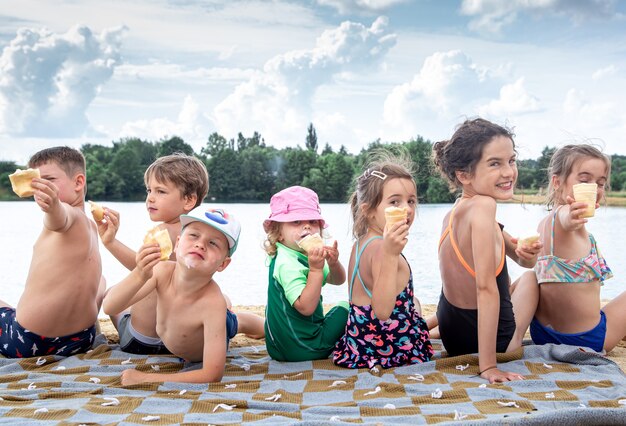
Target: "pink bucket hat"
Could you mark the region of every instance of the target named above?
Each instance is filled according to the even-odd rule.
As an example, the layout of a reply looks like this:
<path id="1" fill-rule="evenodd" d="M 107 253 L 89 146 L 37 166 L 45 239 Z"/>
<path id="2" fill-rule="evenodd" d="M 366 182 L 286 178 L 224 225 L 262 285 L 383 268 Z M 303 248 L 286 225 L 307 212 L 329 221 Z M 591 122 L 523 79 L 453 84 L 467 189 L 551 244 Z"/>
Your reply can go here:
<path id="1" fill-rule="evenodd" d="M 327 226 L 321 215 L 321 211 L 317 194 L 310 189 L 300 186 L 291 186 L 277 193 L 271 197 L 270 204 L 271 215 L 263 223 L 264 230 L 267 232 L 271 222 L 291 222 L 301 220 L 320 220 L 323 229 Z"/>

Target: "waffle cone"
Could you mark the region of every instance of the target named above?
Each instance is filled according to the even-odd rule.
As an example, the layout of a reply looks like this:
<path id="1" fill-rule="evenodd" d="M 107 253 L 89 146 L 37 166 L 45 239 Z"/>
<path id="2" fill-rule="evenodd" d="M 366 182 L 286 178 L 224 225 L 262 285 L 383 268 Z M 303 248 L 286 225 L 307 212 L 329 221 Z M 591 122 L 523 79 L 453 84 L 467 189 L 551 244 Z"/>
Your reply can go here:
<path id="1" fill-rule="evenodd" d="M 20 197 L 29 197 L 34 195 L 34 191 L 31 185 L 32 178 L 40 178 L 40 173 L 39 169 L 30 169 L 30 168 L 26 170 L 21 170 L 17 169 L 16 172 L 10 175 L 9 176 L 13 191 Z"/>
<path id="2" fill-rule="evenodd" d="M 307 253 L 311 250 L 315 248 L 319 248 L 323 247 L 324 243 L 319 233 L 317 233 L 308 235 L 296 243 Z"/>
<path id="3" fill-rule="evenodd" d="M 406 207 L 402 208 L 394 207 L 389 207 L 385 209 L 385 214 L 386 224 L 388 227 L 398 222 L 402 222 L 402 221 L 406 222 L 408 212 L 407 211 Z"/>
<path id="4" fill-rule="evenodd" d="M 161 255 L 160 259 L 163 261 L 168 260 L 173 250 L 172 243 L 168 232 L 164 229 L 160 230 L 157 228 L 153 228 L 148 232 L 144 238 L 144 244 L 156 243 L 160 245 Z"/>

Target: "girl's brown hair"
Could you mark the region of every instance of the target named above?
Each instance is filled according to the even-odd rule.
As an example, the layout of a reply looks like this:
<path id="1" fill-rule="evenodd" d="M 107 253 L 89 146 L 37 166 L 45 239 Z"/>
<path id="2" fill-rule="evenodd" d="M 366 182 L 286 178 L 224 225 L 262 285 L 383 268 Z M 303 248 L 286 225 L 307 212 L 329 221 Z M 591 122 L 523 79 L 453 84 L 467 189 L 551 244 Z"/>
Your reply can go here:
<path id="1" fill-rule="evenodd" d="M 463 187 L 456 175 L 457 170 L 473 175 L 477 164 L 481 159 L 484 146 L 491 142 L 494 137 L 501 136 L 509 138 L 513 142 L 513 146 L 515 150 L 514 134 L 511 130 L 481 118 L 467 120 L 458 126 L 451 139 L 437 142 L 433 146 L 433 161 L 443 177 L 447 179 L 452 190 Z"/>
<path id="2" fill-rule="evenodd" d="M 385 183 L 388 179 L 399 178 L 409 179 L 416 185 L 413 177 L 414 169 L 414 164 L 410 158 L 406 153 L 395 154 L 384 150 L 373 152 L 365 168 L 364 173 L 357 177 L 355 181 L 355 189 L 351 196 L 349 201 L 351 208 L 353 223 L 353 235 L 355 239 L 358 239 L 366 234 L 369 226 L 367 216 L 367 212 L 377 207 L 380 203 L 382 199 L 383 189 Z M 360 206 L 366 205 L 366 211 Z"/>
<path id="3" fill-rule="evenodd" d="M 597 148 L 590 144 L 571 144 L 559 148 L 552 156 L 549 164 L 548 171 L 549 186 L 548 187 L 546 203 L 548 210 L 551 210 L 557 202 L 562 196 L 562 192 L 563 184 L 571 173 L 574 165 L 579 161 L 585 158 L 594 158 L 602 160 L 605 163 L 607 171 L 607 181 L 605 185 L 605 190 L 609 190 L 610 186 L 611 162 L 610 157 L 604 154 Z M 557 176 L 562 183 L 557 190 L 554 186 L 552 176 Z"/>

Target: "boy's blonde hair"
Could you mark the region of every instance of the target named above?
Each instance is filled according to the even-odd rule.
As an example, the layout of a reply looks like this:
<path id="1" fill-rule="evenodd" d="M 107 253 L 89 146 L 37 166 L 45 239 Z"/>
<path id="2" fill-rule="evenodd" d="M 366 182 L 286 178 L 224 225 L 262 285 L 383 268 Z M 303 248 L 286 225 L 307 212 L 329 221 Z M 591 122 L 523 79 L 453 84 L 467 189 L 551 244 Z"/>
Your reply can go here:
<path id="1" fill-rule="evenodd" d="M 351 208 L 353 223 L 353 227 L 352 232 L 355 239 L 358 239 L 366 234 L 369 226 L 367 217 L 367 213 L 381 204 L 384 185 L 389 179 L 398 178 L 410 179 L 415 184 L 413 176 L 414 170 L 414 164 L 407 153 L 402 153 L 396 154 L 383 150 L 373 152 L 365 168 L 365 172 L 356 178 L 355 183 L 355 189 L 351 196 L 349 201 Z M 367 205 L 367 212 L 360 207 L 364 204 Z"/>
<path id="2" fill-rule="evenodd" d="M 477 165 L 482 156 L 484 146 L 491 142 L 496 136 L 504 136 L 511 140 L 515 150 L 514 134 L 511 130 L 481 118 L 467 120 L 458 126 L 450 140 L 439 141 L 434 144 L 432 160 L 442 175 L 449 183 L 451 191 L 463 187 L 456 175 L 457 170 L 473 175 Z"/>
<path id="3" fill-rule="evenodd" d="M 611 160 L 610 157 L 604 154 L 597 148 L 590 144 L 571 144 L 559 148 L 552 156 L 549 164 L 548 171 L 549 186 L 548 187 L 546 203 L 548 210 L 552 209 L 556 203 L 562 196 L 562 192 L 563 184 L 571 173 L 574 165 L 579 161 L 586 157 L 600 159 L 605 163 L 607 171 L 607 181 L 605 185 L 605 191 L 610 189 Z M 554 186 L 552 176 L 557 176 L 562 183 L 557 190 Z"/>
<path id="4" fill-rule="evenodd" d="M 179 189 L 183 197 L 189 197 L 195 194 L 197 197 L 195 207 L 199 206 L 207 195 L 209 188 L 209 176 L 205 165 L 198 158 L 182 153 L 176 153 L 156 159 L 146 170 L 144 176 L 144 183 L 148 187 L 149 179 L 153 178 L 160 182 L 171 182 Z"/>
<path id="5" fill-rule="evenodd" d="M 28 162 L 28 168 L 36 168 L 41 165 L 52 162 L 56 164 L 69 178 L 73 178 L 77 174 L 82 174 L 86 176 L 86 170 L 85 159 L 83 155 L 79 150 L 66 146 L 59 146 L 41 150 L 31 156 Z M 83 192 L 83 194 L 86 194 L 86 183 Z"/>

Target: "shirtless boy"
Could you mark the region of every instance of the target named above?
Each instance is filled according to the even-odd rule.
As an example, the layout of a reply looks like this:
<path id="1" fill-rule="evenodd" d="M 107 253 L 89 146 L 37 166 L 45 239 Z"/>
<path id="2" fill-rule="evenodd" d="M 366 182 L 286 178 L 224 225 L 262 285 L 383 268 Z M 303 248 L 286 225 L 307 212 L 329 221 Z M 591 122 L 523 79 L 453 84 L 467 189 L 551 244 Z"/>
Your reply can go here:
<path id="1" fill-rule="evenodd" d="M 33 155 L 29 161 L 29 168 L 39 168 L 41 178 L 32 179 L 31 185 L 34 191 L 34 200 L 43 212 L 43 230 L 34 245 L 30 268 L 23 293 L 15 309 L 0 299 L 0 352 L 3 356 L 16 358 L 55 355 L 67 356 L 86 351 L 92 346 L 96 333 L 95 325 L 105 289 L 98 243 L 98 236 L 95 224 L 84 212 L 84 200 L 86 188 L 85 159 L 79 151 L 68 147 L 55 147 L 42 150 Z"/>
<path id="2" fill-rule="evenodd" d="M 185 214 L 201 204 L 209 190 L 209 177 L 205 165 L 195 157 L 183 154 L 174 154 L 158 158 L 145 170 L 144 179 L 146 187 L 146 207 L 151 220 L 159 223 L 156 228 L 168 230 L 172 242 L 175 242 L 181 231 L 180 215 Z M 156 294 L 151 294 L 131 306 L 128 311 L 111 316 L 112 322 L 118 331 L 121 350 L 131 353 L 144 354 L 156 354 L 169 353 L 156 333 Z M 115 238 L 120 225 L 120 213 L 106 207 L 103 221 L 98 222 L 98 231 L 104 246 L 123 265 L 132 272 L 136 265 L 136 252 Z M 175 254 L 171 254 L 171 260 L 175 260 Z"/>
<path id="3" fill-rule="evenodd" d="M 144 180 L 146 187 L 146 207 L 151 220 L 160 223 L 156 228 L 167 230 L 172 241 L 175 242 L 181 232 L 182 226 L 180 217 L 200 205 L 208 193 L 209 185 L 209 177 L 205 165 L 196 157 L 179 153 L 161 157 L 154 161 L 147 169 L 144 175 Z M 144 354 L 160 354 L 169 353 L 156 329 L 156 294 L 152 293 L 133 304 L 128 311 L 111 315 L 112 322 L 118 331 L 121 350 L 131 353 Z M 98 230 L 104 246 L 128 269 L 132 271 L 136 266 L 136 252 L 115 238 L 120 225 L 120 216 L 117 211 L 106 208 L 104 219 L 98 223 Z M 238 316 L 239 332 L 254 338 L 264 338 L 264 320 L 260 316 L 247 312 L 239 312 Z M 172 253 L 170 260 L 176 261 L 176 253 Z M 226 298 L 228 304 L 230 309 L 230 300 Z"/>
<path id="4" fill-rule="evenodd" d="M 160 261 L 160 250 L 157 244 L 144 244 L 137 253 L 136 267 L 127 277 L 108 292 L 103 305 L 105 312 L 110 315 L 119 313 L 152 292 L 156 294 L 157 332 L 165 345 L 172 353 L 188 361 L 204 363 L 201 369 L 170 374 L 158 373 L 146 373 L 131 369 L 125 370 L 121 377 L 123 386 L 146 382 L 170 381 L 203 383 L 220 381 L 224 373 L 228 340 L 237 333 L 237 318 L 227 310 L 226 302 L 213 276 L 227 267 L 236 248 L 240 232 L 240 224 L 223 210 L 213 210 L 198 206 L 188 214 L 181 216 L 182 231 L 176 242 L 176 261 Z"/>

